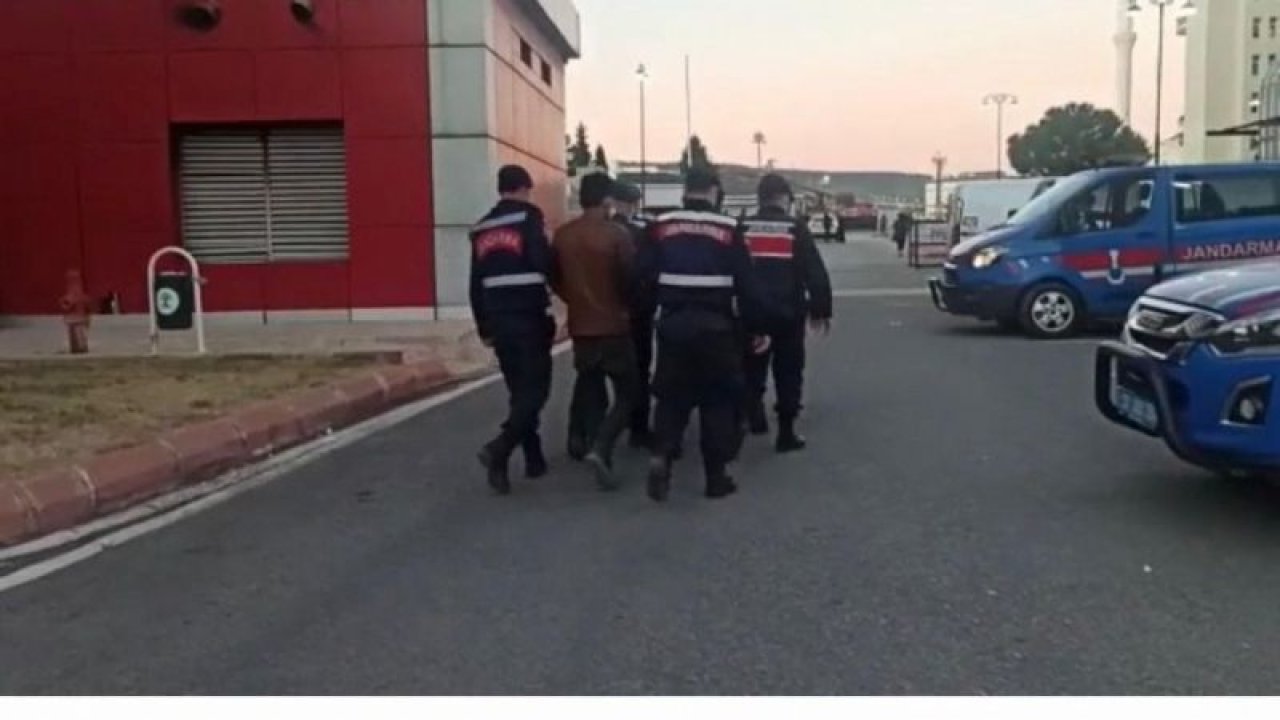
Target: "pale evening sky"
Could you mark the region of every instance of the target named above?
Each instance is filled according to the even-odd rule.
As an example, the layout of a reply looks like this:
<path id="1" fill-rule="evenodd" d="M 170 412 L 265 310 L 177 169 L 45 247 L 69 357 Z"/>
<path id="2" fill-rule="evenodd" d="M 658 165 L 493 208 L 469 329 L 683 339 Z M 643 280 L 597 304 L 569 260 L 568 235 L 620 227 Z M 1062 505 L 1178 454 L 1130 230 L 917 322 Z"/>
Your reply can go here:
<path id="1" fill-rule="evenodd" d="M 982 97 L 997 90 L 1017 94 L 1021 104 L 1006 111 L 1006 136 L 1036 120 L 1047 107 L 1069 101 L 1087 101 L 1111 108 L 1115 93 L 1115 0 L 576 0 L 583 20 L 584 55 L 570 67 L 569 122 L 586 122 L 593 143 L 602 142 L 613 158 L 639 158 L 639 104 L 635 67 L 642 61 L 648 66 L 648 151 L 651 159 L 674 160 L 685 140 L 683 55 L 692 55 L 694 131 L 704 138 L 715 160 L 754 164 L 753 132 L 760 130 L 768 136 L 765 158 L 776 158 L 780 166 L 844 170 L 898 170 L 930 172 L 930 158 L 938 149 L 951 159 L 949 170 L 968 171 L 995 169 L 995 110 L 982 105 Z M 1151 136 L 1154 120 L 1156 14 L 1149 10 L 1137 19 L 1139 40 L 1135 64 L 1134 125 L 1143 136 Z M 1165 136 L 1174 134 L 1182 108 L 1182 39 L 1174 37 L 1171 15 L 1166 59 Z"/>

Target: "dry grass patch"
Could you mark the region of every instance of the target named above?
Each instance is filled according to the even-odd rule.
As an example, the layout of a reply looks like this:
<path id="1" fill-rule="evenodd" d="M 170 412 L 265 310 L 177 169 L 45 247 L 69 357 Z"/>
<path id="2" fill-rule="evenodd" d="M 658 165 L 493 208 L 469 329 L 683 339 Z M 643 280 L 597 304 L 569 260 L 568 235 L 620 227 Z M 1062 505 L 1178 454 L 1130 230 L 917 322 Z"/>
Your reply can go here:
<path id="1" fill-rule="evenodd" d="M 0 361 L 0 477 L 18 475 L 60 462 L 82 460 L 99 452 L 141 443 L 177 426 L 216 417 L 243 406 L 299 390 L 317 387 L 376 363 L 373 357 L 264 357 L 237 357 L 24 361 Z"/>

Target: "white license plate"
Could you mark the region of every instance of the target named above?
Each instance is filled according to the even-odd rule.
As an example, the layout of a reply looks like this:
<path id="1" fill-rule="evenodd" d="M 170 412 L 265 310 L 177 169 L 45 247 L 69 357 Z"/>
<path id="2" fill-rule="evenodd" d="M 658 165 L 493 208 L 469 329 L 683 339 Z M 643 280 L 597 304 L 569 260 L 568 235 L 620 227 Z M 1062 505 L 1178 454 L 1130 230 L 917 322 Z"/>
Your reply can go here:
<path id="1" fill-rule="evenodd" d="M 1120 371 L 1117 366 L 1113 366 L 1111 396 L 1112 404 L 1118 413 L 1148 431 L 1155 432 L 1159 429 L 1160 423 L 1159 414 L 1155 403 L 1128 389 L 1119 384 L 1118 379 Z"/>

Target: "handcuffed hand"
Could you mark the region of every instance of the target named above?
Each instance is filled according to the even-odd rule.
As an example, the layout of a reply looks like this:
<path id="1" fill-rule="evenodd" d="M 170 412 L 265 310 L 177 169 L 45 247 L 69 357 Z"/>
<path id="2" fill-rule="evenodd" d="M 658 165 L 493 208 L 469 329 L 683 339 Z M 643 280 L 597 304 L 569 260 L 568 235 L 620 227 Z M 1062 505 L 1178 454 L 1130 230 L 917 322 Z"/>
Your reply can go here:
<path id="1" fill-rule="evenodd" d="M 812 333 L 820 333 L 825 336 L 829 336 L 831 331 L 832 324 L 830 318 L 812 318 L 809 322 L 809 327 Z"/>

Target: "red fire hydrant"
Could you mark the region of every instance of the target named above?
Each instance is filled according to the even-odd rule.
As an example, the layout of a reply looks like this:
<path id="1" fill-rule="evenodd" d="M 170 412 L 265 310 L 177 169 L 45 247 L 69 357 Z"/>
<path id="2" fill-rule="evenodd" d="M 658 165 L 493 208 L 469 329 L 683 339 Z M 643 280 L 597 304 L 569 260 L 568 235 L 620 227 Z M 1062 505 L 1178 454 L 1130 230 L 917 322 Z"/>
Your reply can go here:
<path id="1" fill-rule="evenodd" d="M 92 310 L 92 300 L 85 290 L 81 270 L 69 270 L 66 275 L 66 292 L 60 302 L 64 313 L 64 322 L 67 328 L 70 354 L 80 355 L 89 353 L 88 332 Z"/>

